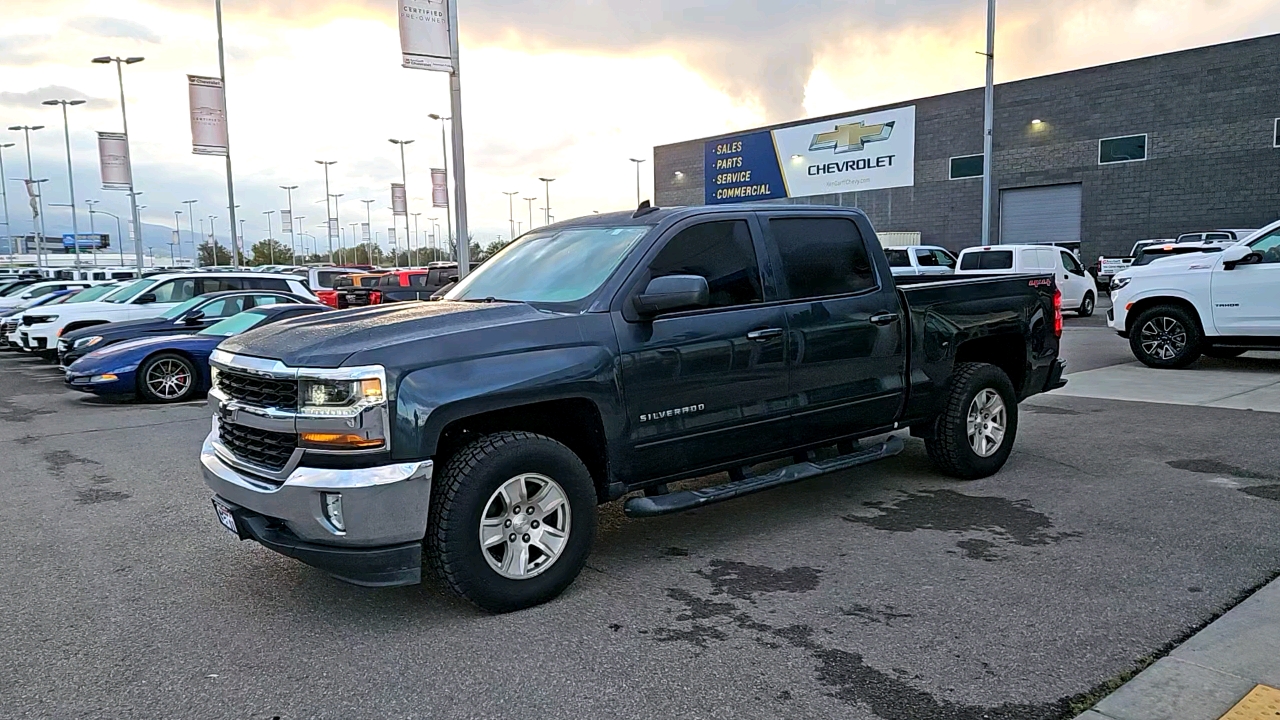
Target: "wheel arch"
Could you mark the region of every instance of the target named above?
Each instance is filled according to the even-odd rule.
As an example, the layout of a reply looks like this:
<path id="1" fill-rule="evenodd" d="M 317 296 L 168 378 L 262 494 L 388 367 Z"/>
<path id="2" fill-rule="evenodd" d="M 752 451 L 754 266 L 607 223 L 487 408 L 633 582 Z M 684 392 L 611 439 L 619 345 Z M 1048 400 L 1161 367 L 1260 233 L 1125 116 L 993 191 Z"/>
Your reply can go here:
<path id="1" fill-rule="evenodd" d="M 1001 333 L 966 340 L 957 347 L 954 359 L 956 367 L 963 363 L 985 363 L 998 367 L 1006 373 L 1019 398 L 1023 397 L 1028 373 L 1027 341 L 1023 335 L 1016 333 Z"/>
<path id="2" fill-rule="evenodd" d="M 109 321 L 101 320 L 83 320 L 81 321 L 73 321 L 64 326 L 58 336 L 59 337 L 73 331 L 79 330 L 95 326 L 109 324 Z"/>
<path id="3" fill-rule="evenodd" d="M 1131 334 L 1138 317 L 1150 308 L 1166 305 L 1177 307 L 1188 312 L 1195 321 L 1202 336 L 1206 334 L 1206 329 L 1201 314 L 1193 302 L 1186 298 L 1170 295 L 1163 295 L 1143 298 L 1129 304 L 1126 310 L 1125 325 L 1125 336 Z"/>

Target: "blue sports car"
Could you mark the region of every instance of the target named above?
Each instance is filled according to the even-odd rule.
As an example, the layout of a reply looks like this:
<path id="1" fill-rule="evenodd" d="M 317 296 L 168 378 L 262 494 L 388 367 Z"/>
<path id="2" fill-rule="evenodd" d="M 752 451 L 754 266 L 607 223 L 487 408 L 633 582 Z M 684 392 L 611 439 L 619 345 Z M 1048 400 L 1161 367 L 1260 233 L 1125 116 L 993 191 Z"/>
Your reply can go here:
<path id="1" fill-rule="evenodd" d="M 65 383 L 72 389 L 102 395 L 135 395 L 148 402 L 171 403 L 187 401 L 209 387 L 209 356 L 223 339 L 257 327 L 289 318 L 330 310 L 326 306 L 315 304 L 277 304 L 264 306 L 243 312 L 218 322 L 195 334 L 163 336 L 120 342 L 86 354 L 66 368 Z"/>

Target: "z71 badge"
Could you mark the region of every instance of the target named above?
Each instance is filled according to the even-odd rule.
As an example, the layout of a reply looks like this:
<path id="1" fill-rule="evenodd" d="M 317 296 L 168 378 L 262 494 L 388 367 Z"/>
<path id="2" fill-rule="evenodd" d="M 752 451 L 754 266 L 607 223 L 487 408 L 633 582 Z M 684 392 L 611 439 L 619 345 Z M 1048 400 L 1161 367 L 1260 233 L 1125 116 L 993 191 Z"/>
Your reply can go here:
<path id="1" fill-rule="evenodd" d="M 652 413 L 642 414 L 639 417 L 639 422 L 643 423 L 655 420 L 700 412 L 706 409 L 704 404 L 699 404 L 677 408 L 669 409 Z"/>

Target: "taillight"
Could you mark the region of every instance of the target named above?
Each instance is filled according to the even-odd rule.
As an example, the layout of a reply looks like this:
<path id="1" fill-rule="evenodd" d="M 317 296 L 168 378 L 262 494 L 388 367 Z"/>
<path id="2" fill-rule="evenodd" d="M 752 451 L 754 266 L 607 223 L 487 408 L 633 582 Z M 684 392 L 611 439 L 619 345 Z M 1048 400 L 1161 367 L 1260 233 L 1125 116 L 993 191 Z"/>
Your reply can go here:
<path id="1" fill-rule="evenodd" d="M 382 292 L 374 290 L 370 292 L 369 297 L 370 304 L 381 304 L 382 300 Z"/>
<path id="2" fill-rule="evenodd" d="M 1054 336 L 1060 338 L 1062 334 L 1063 328 L 1062 299 L 1062 294 L 1060 289 L 1055 287 L 1053 298 L 1054 318 Z"/>

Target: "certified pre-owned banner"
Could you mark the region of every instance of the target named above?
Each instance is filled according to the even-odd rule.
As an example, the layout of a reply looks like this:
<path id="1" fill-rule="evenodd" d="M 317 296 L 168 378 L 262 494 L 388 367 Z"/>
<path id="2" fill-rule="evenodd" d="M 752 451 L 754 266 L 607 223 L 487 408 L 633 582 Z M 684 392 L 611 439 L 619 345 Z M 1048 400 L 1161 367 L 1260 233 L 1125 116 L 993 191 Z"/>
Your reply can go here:
<path id="1" fill-rule="evenodd" d="M 432 168 L 430 171 L 432 184 L 432 201 L 433 207 L 448 207 L 447 172 L 443 169 Z"/>
<path id="2" fill-rule="evenodd" d="M 225 107 L 224 88 L 221 79 L 211 77 L 188 75 L 193 150 L 193 154 L 210 155 L 227 155 L 229 143 Z"/>
<path id="3" fill-rule="evenodd" d="M 714 204 L 791 197 L 801 197 L 908 186 L 914 183 L 914 105 L 877 112 L 751 133 L 707 142 L 704 149 L 706 204 Z"/>
<path id="4" fill-rule="evenodd" d="M 391 183 L 391 197 L 393 214 L 404 216 L 407 212 L 407 202 L 405 186 L 399 183 Z"/>
<path id="5" fill-rule="evenodd" d="M 399 0 L 399 27 L 402 51 L 402 66 L 406 68 L 450 72 L 455 68 L 452 59 L 449 31 L 447 0 Z"/>
<path id="6" fill-rule="evenodd" d="M 362 242 L 367 243 L 371 241 L 371 230 L 370 226 L 368 222 L 363 222 L 365 223 L 360 223 Z"/>
<path id="7" fill-rule="evenodd" d="M 282 227 L 285 233 L 293 234 L 293 229 L 291 211 L 287 209 L 280 210 Z"/>
<path id="8" fill-rule="evenodd" d="M 104 190 L 128 190 L 131 185 L 131 177 L 126 136 L 122 133 L 104 132 L 98 132 L 98 140 L 102 186 Z"/>

